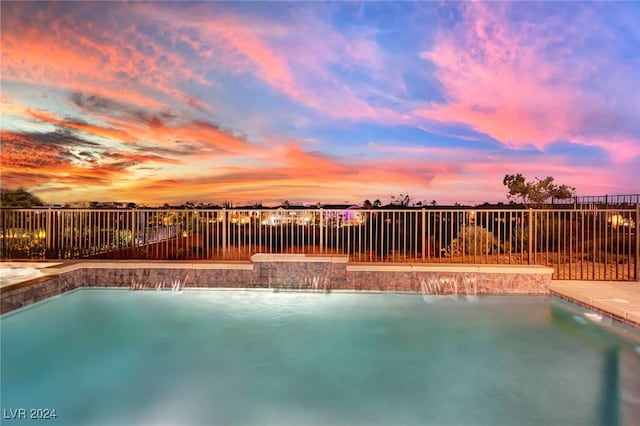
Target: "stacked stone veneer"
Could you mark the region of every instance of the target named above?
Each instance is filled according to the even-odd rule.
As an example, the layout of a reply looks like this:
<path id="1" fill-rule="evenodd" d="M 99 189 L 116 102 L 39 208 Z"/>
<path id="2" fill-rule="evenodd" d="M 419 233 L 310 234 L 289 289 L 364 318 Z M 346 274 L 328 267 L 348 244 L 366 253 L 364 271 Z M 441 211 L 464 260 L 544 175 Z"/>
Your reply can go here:
<path id="1" fill-rule="evenodd" d="M 252 257 L 254 268 L 254 287 L 278 289 L 320 290 L 343 289 L 348 288 L 347 256 L 319 256 L 293 255 L 267 255 L 257 254 Z"/>
<path id="2" fill-rule="evenodd" d="M 50 277 L 41 277 L 15 285 L 7 286 L 0 288 L 0 313 L 5 313 L 16 309 L 48 298 L 83 286 L 83 273 L 80 269 L 75 271 L 71 271 L 63 275 L 59 275 Z"/>
<path id="3" fill-rule="evenodd" d="M 181 288 L 255 288 L 328 291 L 333 290 L 352 290 L 421 292 L 427 294 L 487 295 L 492 294 L 548 294 L 552 268 L 532 266 L 392 264 L 348 264 L 347 256 L 266 255 L 253 255 L 251 262 L 216 262 L 212 263 L 164 262 L 101 262 L 95 261 L 81 262 L 42 269 L 47 276 L 0 288 L 1 313 L 5 313 L 47 298 L 81 287 L 119 287 L 134 290 L 170 290 L 178 281 Z"/>
<path id="4" fill-rule="evenodd" d="M 517 272 L 484 272 L 481 267 L 478 272 L 419 271 L 421 270 L 397 271 L 390 270 L 384 271 L 349 271 L 347 289 L 360 290 L 415 292 L 434 295 L 488 295 L 511 294 L 549 294 L 550 273 L 531 273 L 525 274 Z"/>

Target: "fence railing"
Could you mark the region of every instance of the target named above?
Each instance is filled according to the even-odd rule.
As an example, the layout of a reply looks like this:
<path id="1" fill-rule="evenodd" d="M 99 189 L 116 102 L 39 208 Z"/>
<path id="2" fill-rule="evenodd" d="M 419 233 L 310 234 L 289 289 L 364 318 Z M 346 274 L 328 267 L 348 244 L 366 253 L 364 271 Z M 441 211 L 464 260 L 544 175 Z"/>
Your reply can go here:
<path id="1" fill-rule="evenodd" d="M 638 280 L 640 204 L 628 209 L 531 209 L 527 210 L 467 209 L 410 209 L 406 210 L 364 209 L 330 210 L 321 209 L 173 210 L 131 209 L 127 210 L 53 209 L 0 209 L 0 258 L 5 259 L 36 259 L 123 258 L 130 259 L 243 260 L 258 252 L 275 253 L 347 254 L 352 262 L 425 262 L 503 264 L 535 264 L 553 266 L 556 279 L 609 280 Z"/>
<path id="2" fill-rule="evenodd" d="M 627 208 L 632 208 L 640 203 L 640 194 L 615 194 L 613 195 L 581 196 L 576 196 L 566 199 L 552 199 L 552 203 L 548 206 L 551 208 L 559 207 L 570 208 L 568 207 L 587 209 L 591 209 L 602 208 L 606 209 Z"/>

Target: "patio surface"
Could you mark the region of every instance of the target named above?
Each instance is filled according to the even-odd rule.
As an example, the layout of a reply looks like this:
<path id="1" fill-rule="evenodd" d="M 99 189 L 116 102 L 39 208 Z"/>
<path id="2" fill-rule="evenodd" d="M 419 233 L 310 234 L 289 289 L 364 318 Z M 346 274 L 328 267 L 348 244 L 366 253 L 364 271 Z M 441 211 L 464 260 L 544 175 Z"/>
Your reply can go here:
<path id="1" fill-rule="evenodd" d="M 625 323 L 640 328 L 640 282 L 593 281 L 552 280 L 550 287 L 551 294 L 564 298 L 613 317 Z"/>

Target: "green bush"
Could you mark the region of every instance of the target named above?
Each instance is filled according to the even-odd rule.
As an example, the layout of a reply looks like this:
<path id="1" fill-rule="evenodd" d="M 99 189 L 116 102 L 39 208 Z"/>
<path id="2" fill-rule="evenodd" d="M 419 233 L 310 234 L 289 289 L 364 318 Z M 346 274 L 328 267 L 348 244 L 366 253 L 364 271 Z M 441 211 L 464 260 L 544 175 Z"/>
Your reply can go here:
<path id="1" fill-rule="evenodd" d="M 467 225 L 460 229 L 456 243 L 456 251 L 469 255 L 480 255 L 491 254 L 497 248 L 498 243 L 492 233 L 486 229 L 479 226 Z"/>

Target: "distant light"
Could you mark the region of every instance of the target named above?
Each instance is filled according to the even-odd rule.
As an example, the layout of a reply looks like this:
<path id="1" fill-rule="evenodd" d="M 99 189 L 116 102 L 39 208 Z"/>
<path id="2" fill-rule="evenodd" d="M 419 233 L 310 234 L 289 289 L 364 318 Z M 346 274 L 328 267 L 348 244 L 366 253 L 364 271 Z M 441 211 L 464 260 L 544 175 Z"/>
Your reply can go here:
<path id="1" fill-rule="evenodd" d="M 633 226 L 633 222 L 630 218 L 626 218 L 618 214 L 613 214 L 615 215 L 610 216 L 607 221 L 614 228 L 616 228 L 620 226 L 626 227 Z"/>

